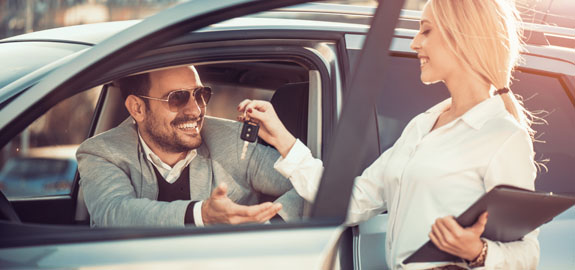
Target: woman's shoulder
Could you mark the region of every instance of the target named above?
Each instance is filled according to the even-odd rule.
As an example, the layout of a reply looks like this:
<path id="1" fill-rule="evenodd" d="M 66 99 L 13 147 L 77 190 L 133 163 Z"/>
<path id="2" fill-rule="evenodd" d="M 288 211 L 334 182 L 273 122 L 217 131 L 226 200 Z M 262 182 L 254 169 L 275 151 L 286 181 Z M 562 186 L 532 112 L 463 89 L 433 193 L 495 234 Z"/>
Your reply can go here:
<path id="1" fill-rule="evenodd" d="M 498 133 L 508 134 L 512 134 L 518 132 L 523 132 L 528 133 L 524 126 L 520 124 L 518 120 L 513 117 L 509 112 L 503 111 L 494 117 L 485 122 L 482 128 L 488 131 L 494 131 Z"/>
<path id="2" fill-rule="evenodd" d="M 530 144 L 532 144 L 531 136 L 525 126 L 521 125 L 511 114 L 507 113 L 499 116 L 500 117 L 495 117 L 486 122 L 481 129 L 481 133 L 483 134 L 496 145 L 502 146 L 511 141 L 521 141 Z"/>

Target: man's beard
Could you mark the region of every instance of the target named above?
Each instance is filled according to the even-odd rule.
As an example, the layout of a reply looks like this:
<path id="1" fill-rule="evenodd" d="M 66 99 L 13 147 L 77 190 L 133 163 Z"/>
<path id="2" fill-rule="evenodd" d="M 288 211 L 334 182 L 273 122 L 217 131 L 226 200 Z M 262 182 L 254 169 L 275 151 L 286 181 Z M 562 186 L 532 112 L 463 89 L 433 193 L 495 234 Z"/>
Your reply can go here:
<path id="1" fill-rule="evenodd" d="M 159 123 L 154 114 L 148 111 L 147 114 L 146 119 L 143 124 L 144 131 L 145 131 L 153 142 L 165 152 L 178 153 L 187 152 L 200 146 L 202 141 L 200 133 L 197 136 L 197 140 L 189 141 L 182 140 L 175 131 L 171 132 L 164 130 Z M 189 121 L 198 121 L 203 120 L 203 114 L 197 118 L 188 117 L 184 116 L 175 118 L 170 124 L 175 130 L 177 125 Z"/>

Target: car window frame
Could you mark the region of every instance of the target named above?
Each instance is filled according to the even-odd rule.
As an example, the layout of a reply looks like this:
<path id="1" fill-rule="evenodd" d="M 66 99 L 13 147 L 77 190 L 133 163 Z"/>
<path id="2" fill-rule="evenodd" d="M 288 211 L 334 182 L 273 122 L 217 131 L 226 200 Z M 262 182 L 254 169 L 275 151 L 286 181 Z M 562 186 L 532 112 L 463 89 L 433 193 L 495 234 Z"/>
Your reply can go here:
<path id="1" fill-rule="evenodd" d="M 324 163 L 325 167 L 312 212 L 312 217 L 321 220 L 332 220 L 337 223 L 344 222 L 350 202 L 355 177 L 361 174 L 365 157 L 372 146 L 365 144 L 367 133 L 362 133 L 366 126 L 365 121 L 357 121 L 357 119 L 369 119 L 374 112 L 374 102 L 376 97 L 385 98 L 385 77 L 380 75 L 390 68 L 389 53 L 381 53 L 381 48 L 385 48 L 389 51 L 394 35 L 395 28 L 404 0 L 398 1 L 386 1 L 380 2 L 374 16 L 356 67 L 350 83 L 344 91 L 345 96 L 341 115 L 337 125 L 335 134 L 329 144 L 329 153 Z M 339 215 L 343 211 L 346 215 Z"/>
<path id="2" fill-rule="evenodd" d="M 99 123 L 105 100 L 109 90 L 108 82 L 116 78 L 146 71 L 184 64 L 190 64 L 206 62 L 237 61 L 284 61 L 298 63 L 310 71 L 316 71 L 320 73 L 320 108 L 316 108 L 321 116 L 322 122 L 332 122 L 323 119 L 333 119 L 334 115 L 330 114 L 333 109 L 333 102 L 330 102 L 333 82 L 333 78 L 329 74 L 328 67 L 323 55 L 318 52 L 314 52 L 303 46 L 291 45 L 279 50 L 265 51 L 265 46 L 272 47 L 276 45 L 269 45 L 253 46 L 249 48 L 211 48 L 209 53 L 196 49 L 192 49 L 195 44 L 178 44 L 176 49 L 164 48 L 164 47 L 149 51 L 147 55 L 131 62 L 117 67 L 86 85 L 96 85 L 102 87 L 91 122 L 88 138 L 104 131 L 99 127 Z M 72 197 L 76 202 L 76 207 L 85 208 L 85 204 L 81 201 L 79 181 L 80 176 L 77 172 L 72 187 Z M 319 144 L 322 151 L 326 150 L 321 143 L 329 133 L 325 130 L 331 130 L 332 126 L 324 124 L 318 127 L 318 133 L 324 137 L 314 141 L 311 145 Z M 88 224 L 86 209 L 76 209 L 76 222 L 80 224 Z M 159 61 L 153 56 L 160 51 L 163 59 Z M 210 41 L 204 40 L 202 47 Z M 216 40 L 225 37 L 219 35 Z"/>

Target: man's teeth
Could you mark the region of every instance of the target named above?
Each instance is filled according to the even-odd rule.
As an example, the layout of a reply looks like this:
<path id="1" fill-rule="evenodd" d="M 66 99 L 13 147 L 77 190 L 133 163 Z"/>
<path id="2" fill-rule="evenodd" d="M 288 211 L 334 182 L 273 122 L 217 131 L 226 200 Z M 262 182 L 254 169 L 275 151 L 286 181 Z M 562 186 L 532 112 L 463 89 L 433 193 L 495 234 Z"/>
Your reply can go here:
<path id="1" fill-rule="evenodd" d="M 429 59 L 425 58 L 420 58 L 420 65 L 423 65 L 428 63 Z"/>
<path id="2" fill-rule="evenodd" d="M 183 129 L 191 129 L 189 128 L 197 129 L 198 125 L 198 123 L 196 122 L 186 122 L 188 123 L 184 123 L 177 126 L 178 128 Z"/>

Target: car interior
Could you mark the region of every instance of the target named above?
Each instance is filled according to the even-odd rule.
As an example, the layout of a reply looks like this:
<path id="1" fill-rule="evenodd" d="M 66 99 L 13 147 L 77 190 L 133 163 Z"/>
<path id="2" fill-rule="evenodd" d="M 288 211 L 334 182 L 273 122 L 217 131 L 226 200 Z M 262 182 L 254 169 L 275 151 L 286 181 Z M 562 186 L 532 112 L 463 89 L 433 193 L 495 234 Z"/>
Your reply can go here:
<path id="1" fill-rule="evenodd" d="M 238 115 L 236 108 L 243 99 L 258 99 L 270 101 L 274 106 L 279 116 L 290 131 L 305 143 L 309 134 L 317 133 L 317 123 L 312 121 L 308 124 L 308 115 L 321 108 L 309 108 L 308 99 L 317 99 L 318 95 L 312 94 L 320 90 L 318 83 L 310 83 L 310 79 L 314 77 L 313 72 L 295 62 L 285 61 L 225 61 L 198 63 L 193 64 L 197 69 L 203 84 L 212 87 L 213 95 L 208 106 L 207 115 L 227 119 L 235 120 Z M 4 219 L 29 223 L 52 224 L 70 224 L 89 225 L 89 216 L 83 200 L 81 189 L 78 185 L 78 176 L 77 174 L 69 191 L 69 196 L 54 196 L 50 190 L 45 190 L 44 199 L 52 202 L 41 206 L 30 198 L 11 198 L 10 190 L 4 191 L 11 201 L 15 211 L 11 211 L 10 202 L 4 197 L 0 198 L 5 201 L 0 209 Z M 85 95 L 89 92 L 92 100 L 84 101 L 93 105 L 93 115 L 91 121 L 83 120 L 92 124 L 84 128 L 90 128 L 89 132 L 78 129 L 69 132 L 81 132 L 85 138 L 96 135 L 117 126 L 129 116 L 119 90 L 110 83 L 106 83 L 100 86 L 90 89 L 77 95 Z M 262 201 L 274 200 L 272 198 L 261 196 Z M 28 129 L 38 125 L 38 119 Z M 13 143 L 13 147 L 20 144 L 19 140 Z M 76 98 L 71 96 L 72 101 L 79 102 Z M 54 110 L 50 110 L 45 114 L 49 115 Z M 60 103 L 68 103 L 67 99 Z M 42 132 L 50 132 L 48 128 Z M 259 143 L 266 144 L 260 139 Z M 43 134 L 46 138 L 50 134 Z M 44 216 L 38 212 L 45 212 Z M 54 200 L 48 200 L 51 196 Z"/>

